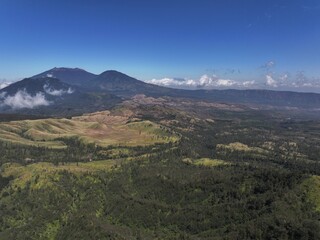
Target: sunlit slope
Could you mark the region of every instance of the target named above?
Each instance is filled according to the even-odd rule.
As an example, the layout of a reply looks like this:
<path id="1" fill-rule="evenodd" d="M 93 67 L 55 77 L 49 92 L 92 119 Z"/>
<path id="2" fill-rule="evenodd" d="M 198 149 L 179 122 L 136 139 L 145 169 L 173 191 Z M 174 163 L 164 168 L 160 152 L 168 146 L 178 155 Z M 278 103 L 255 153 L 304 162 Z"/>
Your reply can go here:
<path id="1" fill-rule="evenodd" d="M 83 163 L 70 163 L 63 165 L 56 165 L 49 163 L 44 162 L 31 164 L 25 166 L 15 163 L 10 163 L 6 164 L 1 167 L 2 175 L 5 176 L 11 176 L 15 179 L 12 183 L 12 187 L 19 187 L 24 188 L 29 181 L 34 189 L 39 189 L 43 187 L 53 186 L 52 183 L 56 177 L 62 171 L 66 171 L 75 174 L 84 174 L 96 172 L 101 171 L 107 171 L 117 164 L 117 161 L 111 160 L 105 160 L 103 161 L 98 161 Z"/>
<path id="2" fill-rule="evenodd" d="M 308 200 L 315 206 L 316 211 L 320 212 L 320 176 L 312 176 L 304 181 L 302 185 L 305 190 L 306 195 Z"/>
<path id="3" fill-rule="evenodd" d="M 0 124 L 0 141 L 3 141 L 17 144 L 39 146 L 53 148 L 65 148 L 64 139 L 76 137 L 87 143 L 95 143 L 101 146 L 116 145 L 133 146 L 148 145 L 158 143 L 163 143 L 173 141 L 177 141 L 178 137 L 168 129 L 158 124 L 148 121 L 142 121 L 138 119 L 132 119 L 122 116 L 112 116 L 109 111 L 105 111 L 72 118 L 73 119 L 50 119 L 32 120 L 16 121 Z"/>

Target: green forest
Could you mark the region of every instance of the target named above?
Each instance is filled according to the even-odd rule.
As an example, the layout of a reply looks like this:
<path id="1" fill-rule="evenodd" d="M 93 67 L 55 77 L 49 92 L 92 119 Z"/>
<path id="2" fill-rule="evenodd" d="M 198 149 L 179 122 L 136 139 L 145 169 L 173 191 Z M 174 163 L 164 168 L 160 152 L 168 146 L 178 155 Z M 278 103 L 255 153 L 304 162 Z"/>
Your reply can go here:
<path id="1" fill-rule="evenodd" d="M 28 125 L 22 122 L 29 117 L 14 116 L 0 124 L 0 159 L 1 163 L 0 188 L 0 239 L 187 239 L 320 239 L 320 121 L 312 116 L 294 114 L 289 111 L 238 109 L 223 109 L 204 106 L 185 104 L 181 101 L 174 105 L 125 103 L 112 109 L 108 117 L 127 117 L 112 129 L 126 129 L 131 123 L 140 123 L 134 129 L 137 139 L 126 139 L 108 144 L 88 140 L 87 135 L 58 135 L 42 139 L 26 133 L 39 128 L 34 121 L 44 121 L 38 118 Z M 8 131 L 20 136 L 23 141 L 10 141 Z M 58 129 L 46 127 L 42 131 L 51 136 Z M 54 141 L 62 146 L 57 148 L 39 142 Z M 103 126 L 110 126 L 109 122 L 102 122 L 91 118 Z M 55 126 L 66 131 L 60 120 L 56 120 L 60 125 Z"/>

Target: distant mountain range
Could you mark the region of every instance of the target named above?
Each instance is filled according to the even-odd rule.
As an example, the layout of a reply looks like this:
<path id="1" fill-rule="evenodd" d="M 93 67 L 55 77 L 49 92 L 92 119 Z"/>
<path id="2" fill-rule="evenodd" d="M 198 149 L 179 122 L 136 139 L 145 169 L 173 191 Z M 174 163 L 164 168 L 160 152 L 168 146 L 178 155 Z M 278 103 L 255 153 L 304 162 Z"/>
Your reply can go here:
<path id="1" fill-rule="evenodd" d="M 310 109 L 320 109 L 320 94 L 312 93 L 305 93 L 281 91 L 259 90 L 187 90 L 175 89 L 149 84 L 114 70 L 106 71 L 98 75 L 93 74 L 78 68 L 54 68 L 52 69 L 12 84 L 0 90 L 0 110 L 2 113 L 11 112 L 21 112 L 29 114 L 70 115 L 99 110 L 107 109 L 114 106 L 124 100 L 132 97 L 138 94 L 143 94 L 147 96 L 158 97 L 165 96 L 179 98 L 188 98 L 216 102 L 256 105 L 267 107 L 284 107 Z"/>
<path id="2" fill-rule="evenodd" d="M 162 96 L 166 94 L 169 95 L 174 95 L 181 90 L 179 90 L 168 88 L 146 83 L 129 76 L 120 72 L 113 70 L 106 71 L 98 75 L 93 74 L 81 69 L 77 68 L 54 68 L 32 77 L 32 79 L 51 78 L 56 78 L 67 84 L 74 85 L 80 87 L 84 90 L 88 91 L 101 92 L 111 92 L 115 94 L 120 96 L 129 97 L 133 96 L 137 94 L 143 94 L 155 96 L 155 95 Z"/>

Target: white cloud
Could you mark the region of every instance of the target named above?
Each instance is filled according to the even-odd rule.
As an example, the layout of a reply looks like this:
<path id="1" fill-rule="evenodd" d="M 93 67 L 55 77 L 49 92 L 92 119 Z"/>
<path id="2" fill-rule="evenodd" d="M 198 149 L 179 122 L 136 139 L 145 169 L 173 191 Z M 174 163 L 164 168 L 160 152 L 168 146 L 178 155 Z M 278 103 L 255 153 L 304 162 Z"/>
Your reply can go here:
<path id="1" fill-rule="evenodd" d="M 48 89 L 44 89 L 47 94 L 55 96 L 60 96 L 64 94 L 65 92 L 65 91 L 61 89 L 61 90 L 50 89 L 50 88 Z"/>
<path id="2" fill-rule="evenodd" d="M 278 87 L 278 82 L 270 75 L 266 75 L 266 85 L 272 87 L 276 87 L 274 88 Z"/>
<path id="3" fill-rule="evenodd" d="M 238 84 L 238 83 L 232 80 L 228 79 L 218 79 L 215 83 L 216 86 L 221 87 L 219 86 L 224 87 L 230 87 Z"/>
<path id="4" fill-rule="evenodd" d="M 165 78 L 161 79 L 153 79 L 145 82 L 149 83 L 163 86 L 176 88 L 193 89 L 211 89 L 215 88 L 246 87 L 250 87 L 254 85 L 256 81 L 249 81 L 241 82 L 229 79 L 222 79 L 215 75 L 210 76 L 205 74 L 201 76 L 198 80 L 190 79 Z"/>
<path id="5" fill-rule="evenodd" d="M 251 87 L 255 85 L 257 83 L 253 80 L 251 81 L 246 81 L 241 84 L 245 87 Z"/>
<path id="6" fill-rule="evenodd" d="M 265 75 L 265 84 L 266 86 L 276 88 L 282 90 L 304 91 L 319 91 L 320 86 L 320 82 L 318 78 L 310 78 L 305 75 L 303 71 L 299 71 L 295 76 L 289 73 L 279 74 L 273 73 L 269 73 Z"/>
<path id="7" fill-rule="evenodd" d="M 180 87 L 182 88 L 188 86 L 194 86 L 195 84 L 194 80 L 188 79 L 182 79 L 168 78 L 165 78 L 161 79 L 154 79 L 147 81 L 147 82 L 152 84 L 164 86 L 169 87 Z"/>
<path id="8" fill-rule="evenodd" d="M 1 82 L 0 85 L 0 89 L 2 89 L 10 85 L 11 84 L 13 83 L 11 82 Z"/>
<path id="9" fill-rule="evenodd" d="M 44 90 L 47 94 L 55 96 L 61 96 L 65 94 L 71 94 L 75 91 L 73 89 L 69 88 L 67 89 L 69 90 L 65 90 L 61 89 L 59 90 L 52 88 L 47 84 L 46 83 L 43 87 Z"/>
<path id="10" fill-rule="evenodd" d="M 71 94 L 74 93 L 74 90 L 70 88 L 68 88 L 67 93 L 67 94 Z"/>
<path id="11" fill-rule="evenodd" d="M 312 89 L 316 89 L 320 88 L 320 84 L 319 81 L 314 81 L 306 79 L 306 81 L 297 81 L 292 83 L 292 86 L 296 88 L 303 88 Z"/>
<path id="12" fill-rule="evenodd" d="M 312 87 L 315 86 L 311 83 L 303 83 L 302 86 L 307 87 Z"/>
<path id="13" fill-rule="evenodd" d="M 198 84 L 196 85 L 199 87 L 205 87 L 203 88 L 210 87 L 230 87 L 238 84 L 234 81 L 229 79 L 221 79 L 216 76 L 216 75 L 211 76 L 205 75 L 203 75 L 199 80 Z"/>
<path id="14" fill-rule="evenodd" d="M 2 105 L 6 105 L 14 109 L 28 108 L 31 109 L 35 107 L 42 106 L 47 106 L 51 103 L 50 102 L 46 100 L 44 94 L 40 92 L 33 96 L 32 96 L 25 91 L 27 90 L 21 90 L 17 92 L 16 93 L 16 94 L 12 96 L 7 96 L 3 101 Z"/>
<path id="15" fill-rule="evenodd" d="M 262 78 L 261 77 L 254 80 L 246 80 L 242 81 L 233 79 L 223 78 L 216 75 L 209 75 L 207 74 L 203 75 L 198 79 L 170 78 L 154 79 L 145 82 L 168 87 L 184 89 L 228 89 L 269 89 L 271 88 L 276 90 L 291 91 L 303 91 L 320 92 L 320 77 L 309 77 L 302 71 L 298 72 L 296 75 L 289 72 L 278 73 L 269 71 L 264 74 Z M 269 62 L 264 65 L 271 67 L 276 64 L 272 61 Z"/>

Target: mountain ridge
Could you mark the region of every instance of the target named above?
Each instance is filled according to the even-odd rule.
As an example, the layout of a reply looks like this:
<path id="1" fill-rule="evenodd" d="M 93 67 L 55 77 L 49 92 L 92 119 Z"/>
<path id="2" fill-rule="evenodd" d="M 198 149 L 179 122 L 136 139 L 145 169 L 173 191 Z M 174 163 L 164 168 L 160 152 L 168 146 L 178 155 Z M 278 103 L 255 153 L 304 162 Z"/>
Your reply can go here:
<path id="1" fill-rule="evenodd" d="M 79 68 L 56 67 L 55 67 L 51 69 L 30 77 L 36 79 L 48 77 L 53 77 L 59 79 L 63 82 L 74 85 L 80 86 L 86 82 L 87 81 L 89 81 L 97 76 L 97 75 L 86 71 L 86 70 Z"/>
<path id="2" fill-rule="evenodd" d="M 107 70 L 98 75 L 86 71 L 78 68 L 54 68 L 29 78 L 14 83 L 0 90 L 0 94 L 12 95 L 23 89 L 29 94 L 33 95 L 38 92 L 42 92 L 49 98 L 57 97 L 61 91 L 59 101 L 63 104 L 64 99 L 68 99 L 69 103 L 72 102 L 72 106 L 80 110 L 83 105 L 83 112 L 90 110 L 89 103 L 95 106 L 99 104 L 105 105 L 103 96 L 110 96 L 104 100 L 117 99 L 113 103 L 120 101 L 120 99 L 129 99 L 137 95 L 142 94 L 153 97 L 162 97 L 187 98 L 212 102 L 233 103 L 249 105 L 259 105 L 266 109 L 274 107 L 286 108 L 315 109 L 319 109 L 320 105 L 320 94 L 316 93 L 306 93 L 287 91 L 277 91 L 261 89 L 240 90 L 232 89 L 220 90 L 216 89 L 208 90 L 201 89 L 197 90 L 188 90 L 176 89 L 150 84 L 115 70 Z M 61 77 L 51 76 L 50 72 Z M 110 108 L 113 104 L 106 103 Z M 49 86 L 47 82 L 52 82 Z M 3 110 L 0 103 L 1 112 Z"/>

